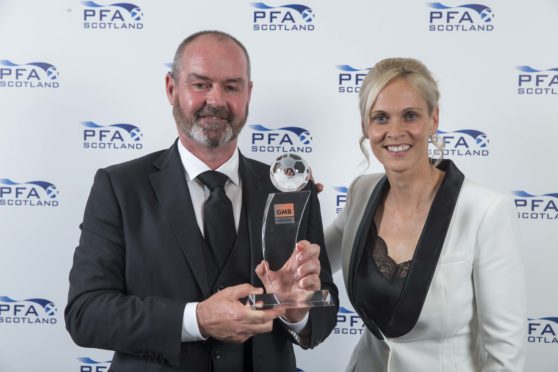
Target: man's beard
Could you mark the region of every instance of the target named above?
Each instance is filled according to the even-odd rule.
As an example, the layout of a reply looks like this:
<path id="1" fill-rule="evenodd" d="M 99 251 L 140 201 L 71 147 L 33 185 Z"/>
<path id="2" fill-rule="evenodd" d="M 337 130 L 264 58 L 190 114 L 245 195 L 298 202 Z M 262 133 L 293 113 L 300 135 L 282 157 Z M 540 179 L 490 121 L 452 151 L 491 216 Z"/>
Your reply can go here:
<path id="1" fill-rule="evenodd" d="M 248 107 L 246 107 L 246 115 L 239 120 L 235 119 L 234 115 L 225 107 L 204 106 L 193 114 L 193 117 L 188 118 L 180 106 L 176 101 L 173 106 L 173 114 L 179 130 L 194 141 L 202 145 L 213 148 L 218 147 L 229 142 L 237 137 L 244 125 L 246 121 L 248 113 Z M 211 122 L 201 122 L 206 117 L 218 118 L 222 120 L 208 119 Z"/>

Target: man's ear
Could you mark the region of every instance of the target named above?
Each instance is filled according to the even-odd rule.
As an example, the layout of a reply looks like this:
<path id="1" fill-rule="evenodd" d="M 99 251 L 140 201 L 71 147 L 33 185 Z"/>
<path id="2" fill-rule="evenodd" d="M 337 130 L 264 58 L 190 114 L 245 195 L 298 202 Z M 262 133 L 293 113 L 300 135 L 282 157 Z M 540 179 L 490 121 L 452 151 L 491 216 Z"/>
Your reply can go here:
<path id="1" fill-rule="evenodd" d="M 248 97 L 249 101 L 247 102 L 250 102 L 252 89 L 253 87 L 253 82 L 251 81 L 249 81 L 248 88 Z"/>
<path id="2" fill-rule="evenodd" d="M 169 102 L 172 106 L 174 104 L 175 84 L 174 78 L 172 77 L 170 73 L 168 73 L 165 77 L 165 82 L 166 94 Z"/>

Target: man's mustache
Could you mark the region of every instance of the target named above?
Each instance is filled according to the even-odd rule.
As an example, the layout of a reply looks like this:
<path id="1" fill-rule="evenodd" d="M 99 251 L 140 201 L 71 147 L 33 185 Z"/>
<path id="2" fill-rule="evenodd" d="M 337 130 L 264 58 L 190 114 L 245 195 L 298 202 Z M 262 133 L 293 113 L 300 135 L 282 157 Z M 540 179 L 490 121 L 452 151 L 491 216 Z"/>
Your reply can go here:
<path id="1" fill-rule="evenodd" d="M 218 107 L 206 105 L 196 112 L 195 115 L 197 119 L 209 116 L 217 117 L 228 121 L 232 121 L 233 117 L 232 113 L 230 111 L 227 107 Z"/>

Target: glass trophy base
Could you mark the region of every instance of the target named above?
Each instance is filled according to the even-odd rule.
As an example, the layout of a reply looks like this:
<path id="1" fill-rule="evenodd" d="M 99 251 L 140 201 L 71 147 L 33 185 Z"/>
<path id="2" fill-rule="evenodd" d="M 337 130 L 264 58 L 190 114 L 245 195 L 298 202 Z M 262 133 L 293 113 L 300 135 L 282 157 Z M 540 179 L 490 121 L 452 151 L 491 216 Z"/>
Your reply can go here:
<path id="1" fill-rule="evenodd" d="M 250 305 L 251 309 L 257 310 L 278 309 L 308 308 L 319 307 L 326 307 L 335 305 L 328 290 L 321 290 L 319 291 L 311 292 L 303 299 L 292 299 L 278 298 L 278 296 L 272 293 L 262 294 L 253 294 L 248 296 L 247 301 Z"/>

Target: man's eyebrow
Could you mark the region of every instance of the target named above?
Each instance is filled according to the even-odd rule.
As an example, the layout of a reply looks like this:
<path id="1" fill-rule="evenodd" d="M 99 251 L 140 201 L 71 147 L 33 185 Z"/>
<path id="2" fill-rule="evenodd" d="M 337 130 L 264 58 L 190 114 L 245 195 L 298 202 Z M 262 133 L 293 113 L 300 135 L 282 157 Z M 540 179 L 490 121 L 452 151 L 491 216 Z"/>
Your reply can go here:
<path id="1" fill-rule="evenodd" d="M 233 78 L 225 79 L 225 82 L 228 83 L 237 83 L 241 84 L 244 83 L 245 80 L 243 78 L 239 77 L 237 78 Z"/>
<path id="2" fill-rule="evenodd" d="M 210 80 L 210 78 L 203 75 L 202 75 L 195 73 L 190 73 L 187 75 L 187 79 L 195 79 L 206 80 Z"/>
<path id="3" fill-rule="evenodd" d="M 187 76 L 187 80 L 198 79 L 207 81 L 211 81 L 212 79 L 206 76 L 196 73 L 189 73 Z M 245 82 L 245 79 L 241 77 L 237 77 L 239 78 L 229 78 L 224 80 L 225 83 L 236 83 L 241 84 Z"/>

